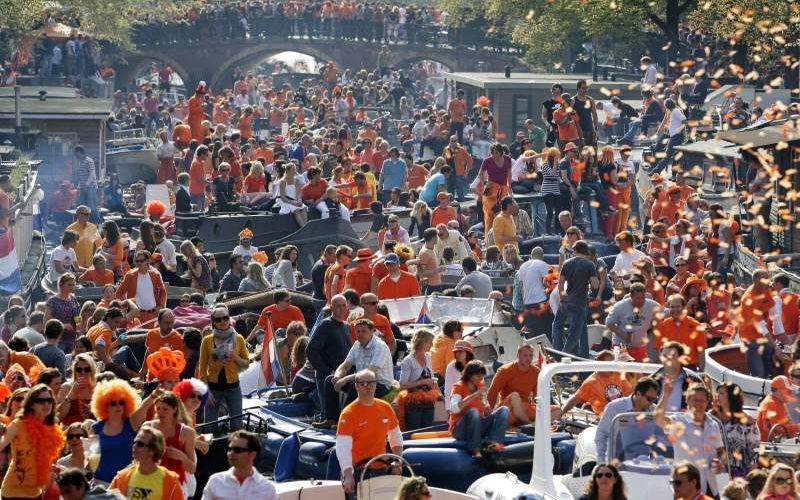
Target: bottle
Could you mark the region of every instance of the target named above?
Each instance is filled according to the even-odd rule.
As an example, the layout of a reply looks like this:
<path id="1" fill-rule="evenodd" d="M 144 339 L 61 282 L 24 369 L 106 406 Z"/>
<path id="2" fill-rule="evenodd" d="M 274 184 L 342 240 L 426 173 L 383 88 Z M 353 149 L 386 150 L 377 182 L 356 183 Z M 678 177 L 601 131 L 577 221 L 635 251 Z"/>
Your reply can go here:
<path id="1" fill-rule="evenodd" d="M 614 360 L 617 361 L 619 360 L 620 352 L 620 348 L 618 345 L 613 347 Z"/>

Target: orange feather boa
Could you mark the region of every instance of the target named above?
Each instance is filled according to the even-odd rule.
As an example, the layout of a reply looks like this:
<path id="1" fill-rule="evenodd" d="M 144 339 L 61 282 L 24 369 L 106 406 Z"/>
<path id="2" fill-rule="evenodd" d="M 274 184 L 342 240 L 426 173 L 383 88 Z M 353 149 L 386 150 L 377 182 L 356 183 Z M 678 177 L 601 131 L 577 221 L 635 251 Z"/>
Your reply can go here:
<path id="1" fill-rule="evenodd" d="M 36 449 L 35 458 L 37 481 L 38 484 L 45 485 L 50 481 L 50 476 L 52 469 L 62 450 L 66 441 L 64 433 L 58 424 L 52 425 L 48 425 L 38 419 L 32 415 L 27 415 L 21 418 L 21 423 L 24 425 L 29 442 L 24 443 L 20 441 L 19 445 Z"/>

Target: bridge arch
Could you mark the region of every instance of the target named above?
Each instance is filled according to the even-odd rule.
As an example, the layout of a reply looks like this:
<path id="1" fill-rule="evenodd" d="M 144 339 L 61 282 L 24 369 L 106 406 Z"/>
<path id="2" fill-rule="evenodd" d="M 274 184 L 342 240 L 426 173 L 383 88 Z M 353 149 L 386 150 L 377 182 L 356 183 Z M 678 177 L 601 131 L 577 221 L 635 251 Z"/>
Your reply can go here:
<path id="1" fill-rule="evenodd" d="M 337 61 L 326 51 L 322 50 L 318 47 L 310 44 L 292 42 L 270 43 L 272 42 L 244 49 L 218 66 L 213 74 L 209 83 L 212 89 L 217 89 L 226 86 L 227 81 L 236 66 L 246 66 L 253 65 L 276 54 L 283 52 L 295 52 L 305 54 L 311 56 L 320 61 L 328 61 L 332 60 Z"/>

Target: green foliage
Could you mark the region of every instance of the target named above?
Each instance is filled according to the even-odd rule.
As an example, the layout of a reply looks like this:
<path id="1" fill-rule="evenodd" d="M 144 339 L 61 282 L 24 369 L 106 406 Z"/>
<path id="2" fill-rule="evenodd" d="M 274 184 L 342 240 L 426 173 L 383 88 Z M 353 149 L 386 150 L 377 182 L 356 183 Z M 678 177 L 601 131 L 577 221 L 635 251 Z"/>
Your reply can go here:
<path id="1" fill-rule="evenodd" d="M 0 0 L 0 29 L 5 30 L 17 36 L 28 33 L 42 18 L 42 14 L 45 4 L 44 0 Z"/>

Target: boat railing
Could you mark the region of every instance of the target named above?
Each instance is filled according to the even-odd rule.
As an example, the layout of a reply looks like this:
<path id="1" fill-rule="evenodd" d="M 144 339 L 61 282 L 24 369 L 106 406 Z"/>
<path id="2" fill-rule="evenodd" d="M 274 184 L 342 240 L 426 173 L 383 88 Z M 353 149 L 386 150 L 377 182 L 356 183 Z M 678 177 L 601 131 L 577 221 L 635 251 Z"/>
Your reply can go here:
<path id="1" fill-rule="evenodd" d="M 13 215 L 14 227 L 15 248 L 19 265 L 22 266 L 26 260 L 32 244 L 33 238 L 33 227 L 34 217 L 39 216 L 34 214 L 34 208 L 37 207 L 41 197 L 37 192 L 40 189 L 37 184 L 38 174 L 37 168 L 42 163 L 39 161 L 28 162 L 28 169 L 23 177 L 17 190 L 17 199 L 22 201 L 16 207 Z"/>

